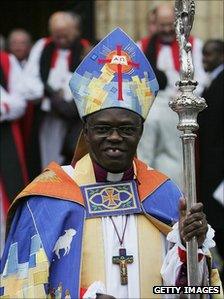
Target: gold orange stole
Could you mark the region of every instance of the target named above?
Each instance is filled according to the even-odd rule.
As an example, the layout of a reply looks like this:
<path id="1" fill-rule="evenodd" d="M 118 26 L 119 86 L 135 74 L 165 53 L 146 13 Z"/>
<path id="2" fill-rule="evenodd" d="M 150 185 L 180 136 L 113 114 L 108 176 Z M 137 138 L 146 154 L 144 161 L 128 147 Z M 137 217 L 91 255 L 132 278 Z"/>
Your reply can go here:
<path id="1" fill-rule="evenodd" d="M 170 227 L 157 220 L 152 217 L 143 215 L 137 215 L 138 241 L 140 276 L 140 286 L 141 298 L 156 298 L 152 291 L 153 286 L 162 284 L 160 273 L 161 265 L 162 267 L 163 242 L 161 232 L 166 233 L 170 231 Z M 106 286 L 105 262 L 102 226 L 100 218 L 95 218 L 85 220 L 83 242 L 81 280 L 81 287 L 87 288 L 95 281 L 102 281 Z M 92 163 L 89 155 L 87 155 L 77 162 L 73 175 L 73 179 L 79 186 L 83 185 L 92 184 L 96 182 Z"/>

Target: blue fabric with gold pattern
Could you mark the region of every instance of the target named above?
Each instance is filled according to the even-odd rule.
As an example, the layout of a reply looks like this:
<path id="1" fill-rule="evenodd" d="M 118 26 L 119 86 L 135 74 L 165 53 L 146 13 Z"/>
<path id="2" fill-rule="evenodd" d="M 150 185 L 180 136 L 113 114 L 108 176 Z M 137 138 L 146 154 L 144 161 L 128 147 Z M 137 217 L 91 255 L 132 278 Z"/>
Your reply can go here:
<path id="1" fill-rule="evenodd" d="M 82 117 L 102 109 L 116 107 L 125 108 L 133 111 L 139 114 L 145 119 L 159 89 L 157 80 L 150 64 L 144 54 L 132 39 L 120 28 L 116 28 L 94 47 L 88 55 L 84 59 L 75 71 L 70 82 L 70 88 L 72 93 L 80 115 Z"/>
<path id="2" fill-rule="evenodd" d="M 27 201 L 23 201 L 18 208 L 13 220 L 7 240 L 3 256 L 1 260 L 0 279 L 0 296 L 5 296 L 5 298 L 44 298 L 64 298 L 66 294 L 71 296 L 71 298 L 79 298 L 80 276 L 82 249 L 83 228 L 87 210 L 84 206 L 71 201 L 64 200 L 43 196 L 32 196 Z M 178 203 L 181 193 L 173 182 L 168 180 L 152 193 L 148 195 L 141 205 L 143 212 L 152 216 L 163 222 L 170 225 L 178 219 Z M 112 207 L 114 203 L 109 201 Z M 124 210 L 119 213 L 123 214 Z M 116 203 L 116 195 L 114 199 Z"/>
<path id="3" fill-rule="evenodd" d="M 141 213 L 140 202 L 135 181 L 133 180 L 131 181 L 121 182 L 112 184 L 110 183 L 103 183 L 91 185 L 83 186 L 81 188 L 85 202 L 86 212 L 86 217 L 89 218 L 107 216 L 114 216 L 122 214 L 123 215 Z"/>
<path id="4" fill-rule="evenodd" d="M 3 298 L 48 298 L 47 295 L 51 298 L 64 298 L 65 294 L 69 295 L 73 298 L 79 298 L 79 281 L 81 262 L 82 239 L 84 219 L 84 207 L 78 204 L 72 202 L 59 200 L 46 197 L 34 196 L 19 206 L 14 217 L 5 247 L 4 253 L 1 260 L 0 291 L 0 296 L 6 296 Z"/>

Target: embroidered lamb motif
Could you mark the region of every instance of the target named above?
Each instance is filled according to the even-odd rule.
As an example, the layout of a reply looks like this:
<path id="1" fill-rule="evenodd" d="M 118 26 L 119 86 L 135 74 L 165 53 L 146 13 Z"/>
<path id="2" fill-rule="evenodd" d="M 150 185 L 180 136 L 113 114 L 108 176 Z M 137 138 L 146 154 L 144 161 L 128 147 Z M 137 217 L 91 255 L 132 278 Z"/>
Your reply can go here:
<path id="1" fill-rule="evenodd" d="M 59 250 L 64 249 L 64 253 L 63 256 L 68 255 L 70 250 L 72 239 L 73 241 L 73 238 L 76 234 L 76 230 L 71 228 L 67 230 L 65 230 L 65 235 L 60 236 L 55 244 L 53 251 L 57 256 L 59 260 L 60 258 Z"/>

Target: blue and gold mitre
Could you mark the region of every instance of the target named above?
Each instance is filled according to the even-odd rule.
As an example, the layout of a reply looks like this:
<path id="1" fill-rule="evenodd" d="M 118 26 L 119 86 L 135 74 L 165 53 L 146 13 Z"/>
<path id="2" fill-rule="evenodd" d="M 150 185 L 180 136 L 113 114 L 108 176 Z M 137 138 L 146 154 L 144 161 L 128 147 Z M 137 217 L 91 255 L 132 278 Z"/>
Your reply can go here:
<path id="1" fill-rule="evenodd" d="M 157 80 L 150 64 L 143 53 L 132 39 L 120 28 L 116 28 L 94 47 L 88 55 L 84 59 L 75 71 L 70 81 L 70 88 L 77 106 L 80 116 L 83 117 L 97 111 L 108 108 L 117 107 L 131 110 L 139 114 L 145 119 L 159 89 Z"/>

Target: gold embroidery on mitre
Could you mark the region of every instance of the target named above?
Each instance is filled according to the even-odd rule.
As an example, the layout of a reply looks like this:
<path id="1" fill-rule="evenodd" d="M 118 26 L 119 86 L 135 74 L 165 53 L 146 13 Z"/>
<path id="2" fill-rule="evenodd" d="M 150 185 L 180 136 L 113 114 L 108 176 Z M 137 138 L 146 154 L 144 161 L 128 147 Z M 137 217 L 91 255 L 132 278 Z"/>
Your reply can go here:
<path id="1" fill-rule="evenodd" d="M 86 103 L 85 113 L 86 115 L 94 112 L 100 109 L 105 101 L 108 94 L 108 92 L 104 89 L 106 85 L 112 81 L 114 77 L 114 72 L 109 69 L 104 65 L 101 70 L 101 74 L 98 78 L 94 77 L 93 77 L 88 86 L 88 96 L 85 97 Z"/>
<path id="2" fill-rule="evenodd" d="M 147 72 L 144 72 L 144 78 L 140 79 L 139 76 L 135 75 L 136 76 L 132 76 L 132 83 L 134 83 L 134 85 L 131 85 L 131 89 L 132 88 L 134 93 L 138 98 L 139 102 L 141 106 L 142 111 L 141 116 L 142 114 L 143 118 L 147 118 L 146 117 L 150 108 L 152 104 L 154 99 L 154 95 L 150 88 L 148 81 L 149 83 L 149 81 Z"/>

